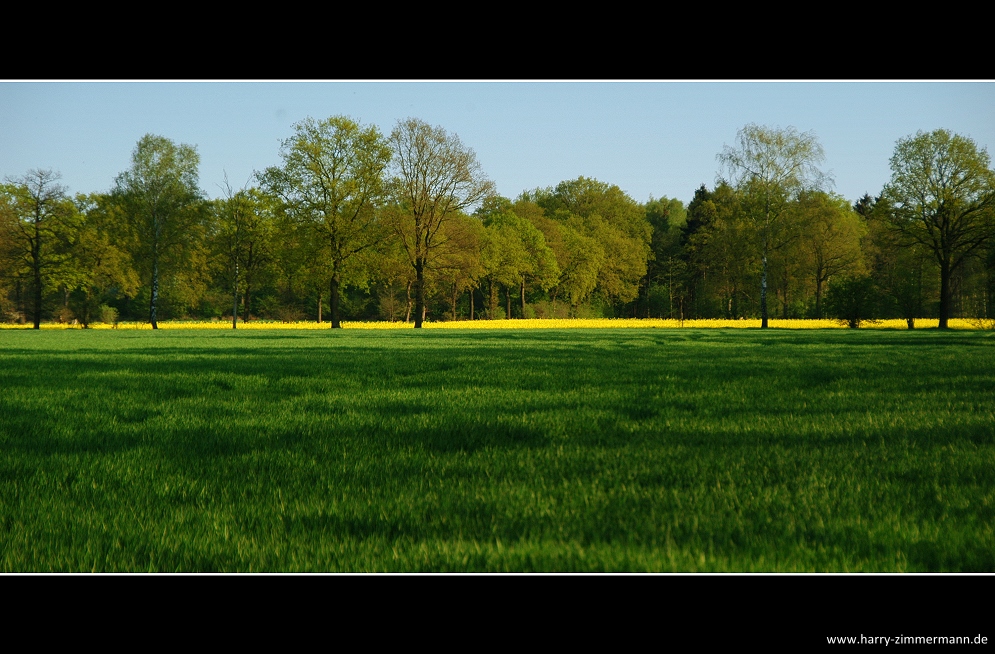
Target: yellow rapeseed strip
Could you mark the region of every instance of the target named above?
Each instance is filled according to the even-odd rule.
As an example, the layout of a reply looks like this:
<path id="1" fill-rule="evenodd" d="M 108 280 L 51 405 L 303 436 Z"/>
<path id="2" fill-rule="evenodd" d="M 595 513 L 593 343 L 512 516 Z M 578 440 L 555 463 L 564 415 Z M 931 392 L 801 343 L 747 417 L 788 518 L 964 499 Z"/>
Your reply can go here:
<path id="1" fill-rule="evenodd" d="M 579 319 L 526 319 L 425 322 L 424 329 L 552 329 L 657 328 L 672 329 L 691 328 L 760 328 L 760 319 L 725 320 L 721 319 L 678 320 L 674 319 Z M 309 330 L 330 329 L 330 323 L 313 321 L 287 322 L 256 320 L 247 323 L 239 322 L 237 330 Z M 835 329 L 846 328 L 846 324 L 836 320 L 826 319 L 770 319 L 769 326 L 776 329 Z M 159 327 L 166 330 L 231 330 L 231 322 L 214 320 L 210 321 L 161 321 Z M 346 329 L 396 330 L 413 328 L 413 323 L 383 321 L 379 322 L 343 321 L 342 326 Z M 99 322 L 91 324 L 91 329 L 152 330 L 149 322 L 122 322 L 115 326 Z M 863 323 L 861 329 L 908 329 L 905 319 L 890 319 Z M 970 319 L 949 319 L 949 328 L 967 330 L 982 328 L 980 322 Z M 81 325 L 46 323 L 40 327 L 47 330 L 81 329 Z M 922 318 L 915 321 L 916 328 L 937 328 L 937 318 Z M 0 329 L 30 329 L 32 325 L 0 324 Z"/>

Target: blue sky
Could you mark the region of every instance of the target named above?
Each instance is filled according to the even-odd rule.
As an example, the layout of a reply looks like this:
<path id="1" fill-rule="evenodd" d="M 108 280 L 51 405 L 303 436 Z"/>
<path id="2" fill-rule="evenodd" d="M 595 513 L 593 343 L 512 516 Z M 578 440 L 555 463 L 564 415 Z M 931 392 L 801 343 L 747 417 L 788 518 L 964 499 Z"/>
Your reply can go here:
<path id="1" fill-rule="evenodd" d="M 293 123 L 309 116 L 320 118 L 341 114 L 389 133 L 398 120 L 414 116 L 455 134 L 476 153 L 483 169 L 502 195 L 514 198 L 523 191 L 583 176 L 618 185 L 640 203 L 661 195 L 689 202 L 699 184 L 713 185 L 720 170 L 715 156 L 727 145 L 734 145 L 737 131 L 748 123 L 813 131 L 826 151 L 823 169 L 833 174 L 835 191 L 853 202 L 866 192 L 875 196 L 890 177 L 888 161 L 899 138 L 941 127 L 969 137 L 990 150 L 995 143 L 995 82 L 991 81 L 766 81 L 505 81 L 233 82 L 0 81 L 0 179 L 15 178 L 34 168 L 49 168 L 62 173 L 62 182 L 72 193 L 108 191 L 116 175 L 128 168 L 133 147 L 144 134 L 151 133 L 196 146 L 201 158 L 200 184 L 209 197 L 218 197 L 225 172 L 235 188 L 251 181 L 253 172 L 279 163 L 279 142 L 291 135 Z"/>

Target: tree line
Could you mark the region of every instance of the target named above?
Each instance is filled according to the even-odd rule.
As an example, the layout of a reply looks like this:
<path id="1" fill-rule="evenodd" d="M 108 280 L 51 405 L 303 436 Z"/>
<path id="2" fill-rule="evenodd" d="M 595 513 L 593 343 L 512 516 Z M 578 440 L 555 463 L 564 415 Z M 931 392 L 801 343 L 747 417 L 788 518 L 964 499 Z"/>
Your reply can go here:
<path id="1" fill-rule="evenodd" d="M 711 189 L 702 183 L 689 204 L 664 197 L 639 203 L 615 185 L 584 177 L 524 192 L 514 199 L 498 196 L 472 151 L 456 135 L 417 119 L 400 120 L 389 135 L 344 116 L 300 121 L 280 147 L 281 164 L 258 172 L 239 189 L 226 182 L 221 197 L 209 201 L 199 186 L 197 148 L 148 134 L 135 145 L 130 167 L 118 175 L 110 192 L 70 195 L 55 171 L 35 169 L 0 186 L 0 320 L 40 324 L 44 321 L 106 322 L 186 318 L 230 320 L 233 328 L 250 319 L 315 320 L 339 327 L 343 319 L 408 321 L 420 328 L 425 320 L 570 317 L 761 318 L 839 317 L 853 326 L 871 318 L 939 318 L 943 328 L 953 316 L 991 318 L 995 315 L 995 177 L 987 151 L 965 137 L 940 129 L 899 139 L 891 162 L 892 177 L 879 194 L 850 201 L 834 193 L 820 168 L 824 151 L 813 134 L 748 124 L 717 157 L 723 172 Z"/>

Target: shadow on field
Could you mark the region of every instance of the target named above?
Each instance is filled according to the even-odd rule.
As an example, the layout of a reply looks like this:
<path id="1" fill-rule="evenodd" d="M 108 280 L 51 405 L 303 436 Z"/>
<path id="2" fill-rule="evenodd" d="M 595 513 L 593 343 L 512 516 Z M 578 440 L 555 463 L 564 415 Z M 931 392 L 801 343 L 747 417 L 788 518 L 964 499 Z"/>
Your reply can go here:
<path id="1" fill-rule="evenodd" d="M 962 537 L 957 543 L 928 541 L 919 541 L 911 544 L 908 549 L 907 556 L 912 569 L 919 569 L 925 571 L 938 571 L 968 573 L 989 573 L 995 571 L 995 553 L 983 542 L 972 542 Z"/>
<path id="2" fill-rule="evenodd" d="M 542 447 L 549 442 L 548 436 L 538 429 L 525 426 L 505 423 L 489 424 L 468 423 L 447 425 L 443 428 L 408 428 L 398 431 L 392 440 L 398 444 L 419 444 L 427 450 L 439 453 L 453 453 L 458 452 L 470 454 L 483 449 L 509 449 Z"/>
<path id="3" fill-rule="evenodd" d="M 555 331 L 450 333 L 442 330 L 383 334 L 327 331 L 320 333 L 247 333 L 215 335 L 200 341 L 183 335 L 135 339 L 124 349 L 78 348 L 63 352 L 25 348 L 4 348 L 0 386 L 18 391 L 0 397 L 2 447 L 40 454 L 67 452 L 111 452 L 147 445 L 188 457 L 232 456 L 270 448 L 294 449 L 351 438 L 438 452 L 473 452 L 485 448 L 538 448 L 560 438 L 587 445 L 620 446 L 643 440 L 690 443 L 735 440 L 784 442 L 797 437 L 788 430 L 802 418 L 809 420 L 819 443 L 857 438 L 864 427 L 838 429 L 835 425 L 845 417 L 883 409 L 895 413 L 895 398 L 912 391 L 933 398 L 954 397 L 983 406 L 992 396 L 979 382 L 989 356 L 934 362 L 920 352 L 922 345 L 960 345 L 992 348 L 995 340 L 972 333 L 822 331 L 818 332 L 736 330 L 568 332 Z M 991 424 L 965 424 L 949 436 L 988 444 L 993 438 Z M 907 432 L 878 425 L 870 436 L 934 440 L 942 427 Z M 117 345 L 125 341 L 107 336 L 89 341 Z M 756 345 L 789 345 L 779 353 Z M 771 427 L 750 431 L 761 418 Z"/>
<path id="4" fill-rule="evenodd" d="M 990 348 L 995 346 L 995 334 L 982 332 L 962 331 L 945 332 L 934 329 L 901 330 L 845 329 L 820 329 L 818 330 L 774 330 L 762 333 L 757 330 L 742 330 L 742 332 L 728 332 L 725 341 L 729 343 L 757 341 L 765 345 L 786 344 L 810 347 L 816 344 L 820 346 L 844 346 L 850 348 L 917 348 L 937 346 L 961 346 Z"/>
<path id="5" fill-rule="evenodd" d="M 421 535 L 425 528 L 412 519 L 406 520 L 399 516 L 393 516 L 388 520 L 380 516 L 326 514 L 305 514 L 283 519 L 288 535 L 312 538 L 323 536 L 336 539 L 350 539 L 363 540 L 375 538 L 391 541 L 399 538 Z"/>

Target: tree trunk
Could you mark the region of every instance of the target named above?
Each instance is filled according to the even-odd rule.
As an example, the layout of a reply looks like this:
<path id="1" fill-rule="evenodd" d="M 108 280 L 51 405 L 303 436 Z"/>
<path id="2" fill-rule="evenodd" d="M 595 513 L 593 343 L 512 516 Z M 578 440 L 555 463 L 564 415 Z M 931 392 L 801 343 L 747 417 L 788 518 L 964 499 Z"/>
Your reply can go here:
<path id="1" fill-rule="evenodd" d="M 244 310 L 243 323 L 248 322 L 250 310 L 250 290 L 254 268 L 258 266 L 259 262 L 259 254 L 255 247 L 255 242 L 249 241 L 247 252 L 245 281 L 246 290 L 244 300 Z M 288 277 L 288 281 L 287 292 L 289 297 L 293 298 L 293 284 L 292 277 Z"/>
<path id="2" fill-rule="evenodd" d="M 237 311 L 238 295 L 237 272 L 237 263 L 236 265 L 236 272 L 234 277 L 233 286 L 233 307 L 232 326 L 233 330 L 237 329 L 236 322 L 237 324 Z"/>
<path id="3" fill-rule="evenodd" d="M 767 294 L 768 261 L 765 253 L 762 258 L 761 298 L 761 315 L 762 321 L 761 328 L 768 328 L 769 324 L 768 317 Z"/>
<path id="4" fill-rule="evenodd" d="M 668 315 L 670 319 L 674 319 L 674 305 L 673 282 L 673 256 L 669 257 L 668 282 Z M 647 317 L 649 317 L 649 309 L 648 307 Z M 649 290 L 648 292 L 648 304 L 649 302 Z"/>
<path id="5" fill-rule="evenodd" d="M 521 318 L 525 320 L 526 314 L 525 284 L 524 278 L 521 284 Z"/>
<path id="6" fill-rule="evenodd" d="M 319 285 L 318 292 L 318 303 L 317 307 L 318 309 L 318 313 L 317 320 L 318 324 L 321 324 L 323 319 L 322 313 L 323 305 L 323 298 L 320 287 Z"/>
<path id="7" fill-rule="evenodd" d="M 250 314 L 251 294 L 250 296 L 251 286 L 250 281 L 248 278 L 246 281 L 246 286 L 244 298 L 243 315 L 243 323 L 248 323 Z"/>
<path id="8" fill-rule="evenodd" d="M 469 290 L 469 320 L 472 321 L 474 320 L 474 288 L 471 287 Z"/>
<path id="9" fill-rule="evenodd" d="M 941 284 L 940 294 L 939 329 L 947 329 L 951 305 L 951 286 L 950 282 L 951 274 L 951 268 L 949 260 L 944 260 L 940 262 Z"/>
<path id="10" fill-rule="evenodd" d="M 816 282 L 816 292 L 815 315 L 817 319 L 822 319 L 821 301 L 822 289 L 822 285 L 823 281 L 820 276 L 817 276 Z"/>
<path id="11" fill-rule="evenodd" d="M 489 295 L 489 319 L 496 319 L 497 303 L 496 285 L 493 279 L 488 279 Z"/>
<path id="12" fill-rule="evenodd" d="M 159 279 L 158 262 L 158 258 L 154 252 L 153 256 L 152 275 L 152 285 L 150 299 L 150 321 L 152 329 L 158 329 L 157 318 L 157 308 Z"/>
<path id="13" fill-rule="evenodd" d="M 505 289 L 506 293 L 506 319 L 511 319 L 511 304 L 510 287 L 506 285 Z"/>
<path id="14" fill-rule="evenodd" d="M 92 292 L 91 286 L 86 285 L 85 296 L 82 315 L 82 325 L 84 329 L 89 329 L 91 320 Z"/>
<path id="15" fill-rule="evenodd" d="M 341 328 L 340 315 L 340 275 L 337 271 L 333 273 L 330 283 L 330 310 L 331 328 L 336 329 Z"/>
<path id="16" fill-rule="evenodd" d="M 35 224 L 35 237 L 32 247 L 32 253 L 33 295 L 33 329 L 40 329 L 40 323 L 42 304 L 42 287 L 40 241 L 40 232 L 37 221 Z"/>
<path id="17" fill-rule="evenodd" d="M 646 291 L 646 317 L 647 319 L 651 318 L 651 292 L 652 280 L 648 280 Z M 672 318 L 673 311 L 672 292 L 672 288 L 671 290 L 669 302 L 669 314 Z"/>
<path id="18" fill-rule="evenodd" d="M 424 259 L 416 259 L 415 268 L 416 272 L 415 289 L 415 321 L 414 328 L 418 329 L 422 328 L 425 315 L 424 276 Z"/>
<path id="19" fill-rule="evenodd" d="M 406 323 L 411 321 L 412 305 L 412 298 L 411 294 L 412 282 L 409 280 L 406 287 L 406 296 L 407 300 L 405 321 Z"/>

